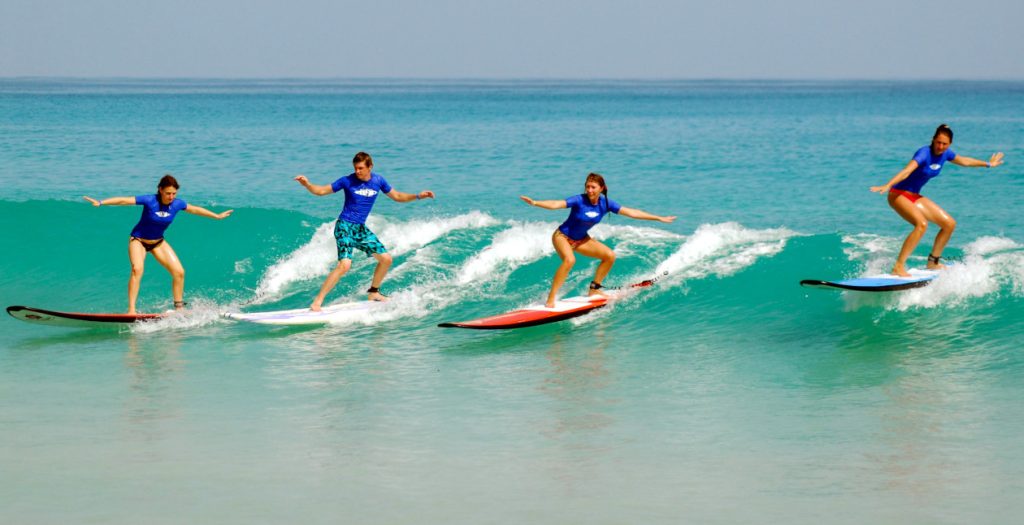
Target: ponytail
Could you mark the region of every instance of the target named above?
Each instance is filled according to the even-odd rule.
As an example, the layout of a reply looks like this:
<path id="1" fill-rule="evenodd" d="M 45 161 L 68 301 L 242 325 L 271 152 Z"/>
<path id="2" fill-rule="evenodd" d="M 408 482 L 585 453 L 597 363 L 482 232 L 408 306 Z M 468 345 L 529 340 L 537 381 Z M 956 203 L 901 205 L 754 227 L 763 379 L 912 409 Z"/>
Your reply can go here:
<path id="1" fill-rule="evenodd" d="M 953 131 L 948 125 L 943 123 L 939 125 L 936 129 L 935 133 L 933 136 L 933 140 L 941 134 L 947 135 L 951 144 L 953 141 Z"/>

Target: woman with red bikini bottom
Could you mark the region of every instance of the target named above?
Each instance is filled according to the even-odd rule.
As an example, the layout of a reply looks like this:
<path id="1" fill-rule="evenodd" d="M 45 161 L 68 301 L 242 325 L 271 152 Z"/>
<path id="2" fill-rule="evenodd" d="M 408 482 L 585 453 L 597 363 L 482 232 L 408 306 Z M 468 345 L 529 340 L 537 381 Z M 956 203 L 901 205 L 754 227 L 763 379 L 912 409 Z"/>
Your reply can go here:
<path id="1" fill-rule="evenodd" d="M 920 194 L 921 188 L 932 178 L 937 177 L 946 161 L 964 167 L 996 167 L 1003 163 L 1003 153 L 995 153 L 988 162 L 958 155 L 949 148 L 953 140 L 953 132 L 947 124 L 942 124 L 936 130 L 930 145 L 919 148 L 912 160 L 885 185 L 870 187 L 871 191 L 888 195 L 888 203 L 900 216 L 912 224 L 914 228 L 904 242 L 892 271 L 894 275 L 909 277 L 905 262 L 923 237 L 929 222 L 937 224 L 940 228 L 928 258 L 927 269 L 942 269 L 946 267 L 941 264 L 941 255 L 955 228 L 957 222 L 932 200 Z"/>

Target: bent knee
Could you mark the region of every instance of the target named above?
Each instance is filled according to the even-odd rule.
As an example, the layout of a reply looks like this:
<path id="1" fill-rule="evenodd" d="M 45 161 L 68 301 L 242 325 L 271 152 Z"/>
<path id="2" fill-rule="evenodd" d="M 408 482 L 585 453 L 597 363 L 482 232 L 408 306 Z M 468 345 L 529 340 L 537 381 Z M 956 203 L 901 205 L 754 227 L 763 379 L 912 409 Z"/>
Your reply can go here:
<path id="1" fill-rule="evenodd" d="M 570 255 L 562 260 L 561 266 L 564 267 L 570 267 L 570 268 L 575 265 L 576 259 L 575 257 Z"/>
<path id="2" fill-rule="evenodd" d="M 181 280 L 184 279 L 185 275 L 185 270 L 182 268 L 179 268 L 175 269 L 170 272 L 173 279 L 177 280 Z"/>
<path id="3" fill-rule="evenodd" d="M 383 264 L 390 264 L 392 263 L 393 259 L 392 255 L 388 253 L 381 253 L 383 254 L 378 254 L 378 261 Z"/>

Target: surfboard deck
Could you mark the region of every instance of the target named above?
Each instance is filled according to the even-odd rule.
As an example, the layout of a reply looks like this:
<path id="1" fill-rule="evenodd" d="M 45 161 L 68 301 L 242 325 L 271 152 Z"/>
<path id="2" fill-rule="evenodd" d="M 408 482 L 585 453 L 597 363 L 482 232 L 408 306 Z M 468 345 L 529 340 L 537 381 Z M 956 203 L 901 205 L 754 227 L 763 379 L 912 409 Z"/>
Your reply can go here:
<path id="1" fill-rule="evenodd" d="M 347 321 L 360 314 L 368 312 L 388 303 L 377 301 L 359 301 L 326 306 L 320 312 L 314 312 L 307 308 L 287 310 L 243 313 L 239 312 L 229 312 L 222 315 L 227 318 L 238 321 L 267 325 L 288 326 L 322 325 Z"/>
<path id="2" fill-rule="evenodd" d="M 154 320 L 164 318 L 167 314 L 157 313 L 139 314 L 63 312 L 23 306 L 7 306 L 6 312 L 16 319 L 32 323 L 54 326 L 72 327 L 83 328 L 126 325 L 142 321 Z"/>
<path id="3" fill-rule="evenodd" d="M 579 296 L 558 300 L 553 308 L 548 308 L 543 305 L 533 305 L 520 309 L 496 315 L 468 321 L 439 323 L 438 327 L 478 329 L 500 329 L 521 328 L 551 323 L 560 321 L 583 315 L 608 304 L 608 298 Z"/>
<path id="4" fill-rule="evenodd" d="M 542 304 L 531 305 L 526 307 L 492 316 L 461 322 L 447 322 L 438 324 L 439 327 L 452 328 L 481 329 L 509 329 L 531 327 L 565 320 L 587 314 L 597 309 L 605 307 L 612 301 L 631 293 L 630 289 L 650 287 L 658 278 L 636 283 L 618 290 L 611 290 L 606 297 L 598 296 L 581 296 L 565 298 L 556 302 L 554 307 L 548 308 Z"/>
<path id="5" fill-rule="evenodd" d="M 882 292 L 906 290 L 926 286 L 932 282 L 939 274 L 940 270 L 913 269 L 909 270 L 911 277 L 903 277 L 890 274 L 862 277 L 850 279 L 833 281 L 815 280 L 803 280 L 799 283 L 804 286 L 868 292 Z"/>

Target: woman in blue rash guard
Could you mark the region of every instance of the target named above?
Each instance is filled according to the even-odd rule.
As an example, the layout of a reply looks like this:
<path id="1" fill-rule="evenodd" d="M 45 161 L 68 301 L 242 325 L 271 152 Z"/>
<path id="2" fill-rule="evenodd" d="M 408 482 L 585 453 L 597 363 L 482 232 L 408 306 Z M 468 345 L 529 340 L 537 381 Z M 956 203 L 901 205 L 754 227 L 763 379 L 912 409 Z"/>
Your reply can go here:
<path id="1" fill-rule="evenodd" d="M 996 167 L 1003 163 L 1003 153 L 995 153 L 987 162 L 959 155 L 949 149 L 953 139 L 953 132 L 947 124 L 940 124 L 935 132 L 931 144 L 920 148 L 906 166 L 885 185 L 870 187 L 872 192 L 888 195 L 888 203 L 899 215 L 914 226 L 902 246 L 892 271 L 896 275 L 909 277 L 905 262 L 916 247 L 927 230 L 928 222 L 936 223 L 940 228 L 927 262 L 927 269 L 942 269 L 946 267 L 941 262 L 942 253 L 956 226 L 956 221 L 934 202 L 920 193 L 923 186 L 931 179 L 938 176 L 946 161 L 964 167 Z"/>
<path id="2" fill-rule="evenodd" d="M 672 223 L 677 216 L 656 216 L 640 210 L 623 207 L 607 197 L 607 187 L 603 177 L 596 173 L 590 173 L 585 182 L 585 192 L 562 200 L 535 200 L 526 196 L 519 196 L 523 201 L 530 205 L 552 210 L 566 208 L 571 208 L 570 216 L 555 231 L 552 236 L 552 243 L 562 262 L 555 274 L 545 307 L 554 308 L 557 293 L 575 262 L 574 252 L 600 260 L 594 279 L 590 284 L 588 295 L 601 295 L 602 282 L 609 272 L 615 260 L 615 254 L 610 248 L 588 235 L 589 229 L 601 221 L 604 215 L 609 212 L 636 219 L 659 221 L 665 223 Z"/>
<path id="3" fill-rule="evenodd" d="M 156 194 L 141 195 L 134 197 L 114 197 L 98 200 L 86 196 L 82 197 L 96 206 L 109 205 L 138 205 L 143 207 L 140 219 L 131 232 L 128 247 L 131 270 L 128 288 L 128 314 L 136 314 L 136 302 L 143 273 L 146 254 L 151 253 L 156 259 L 172 276 L 172 290 L 175 309 L 183 309 L 184 269 L 174 250 L 164 237 L 164 232 L 170 225 L 179 211 L 216 219 L 223 219 L 229 216 L 234 210 L 215 213 L 177 198 L 179 184 L 173 176 L 165 175 L 159 182 Z"/>

